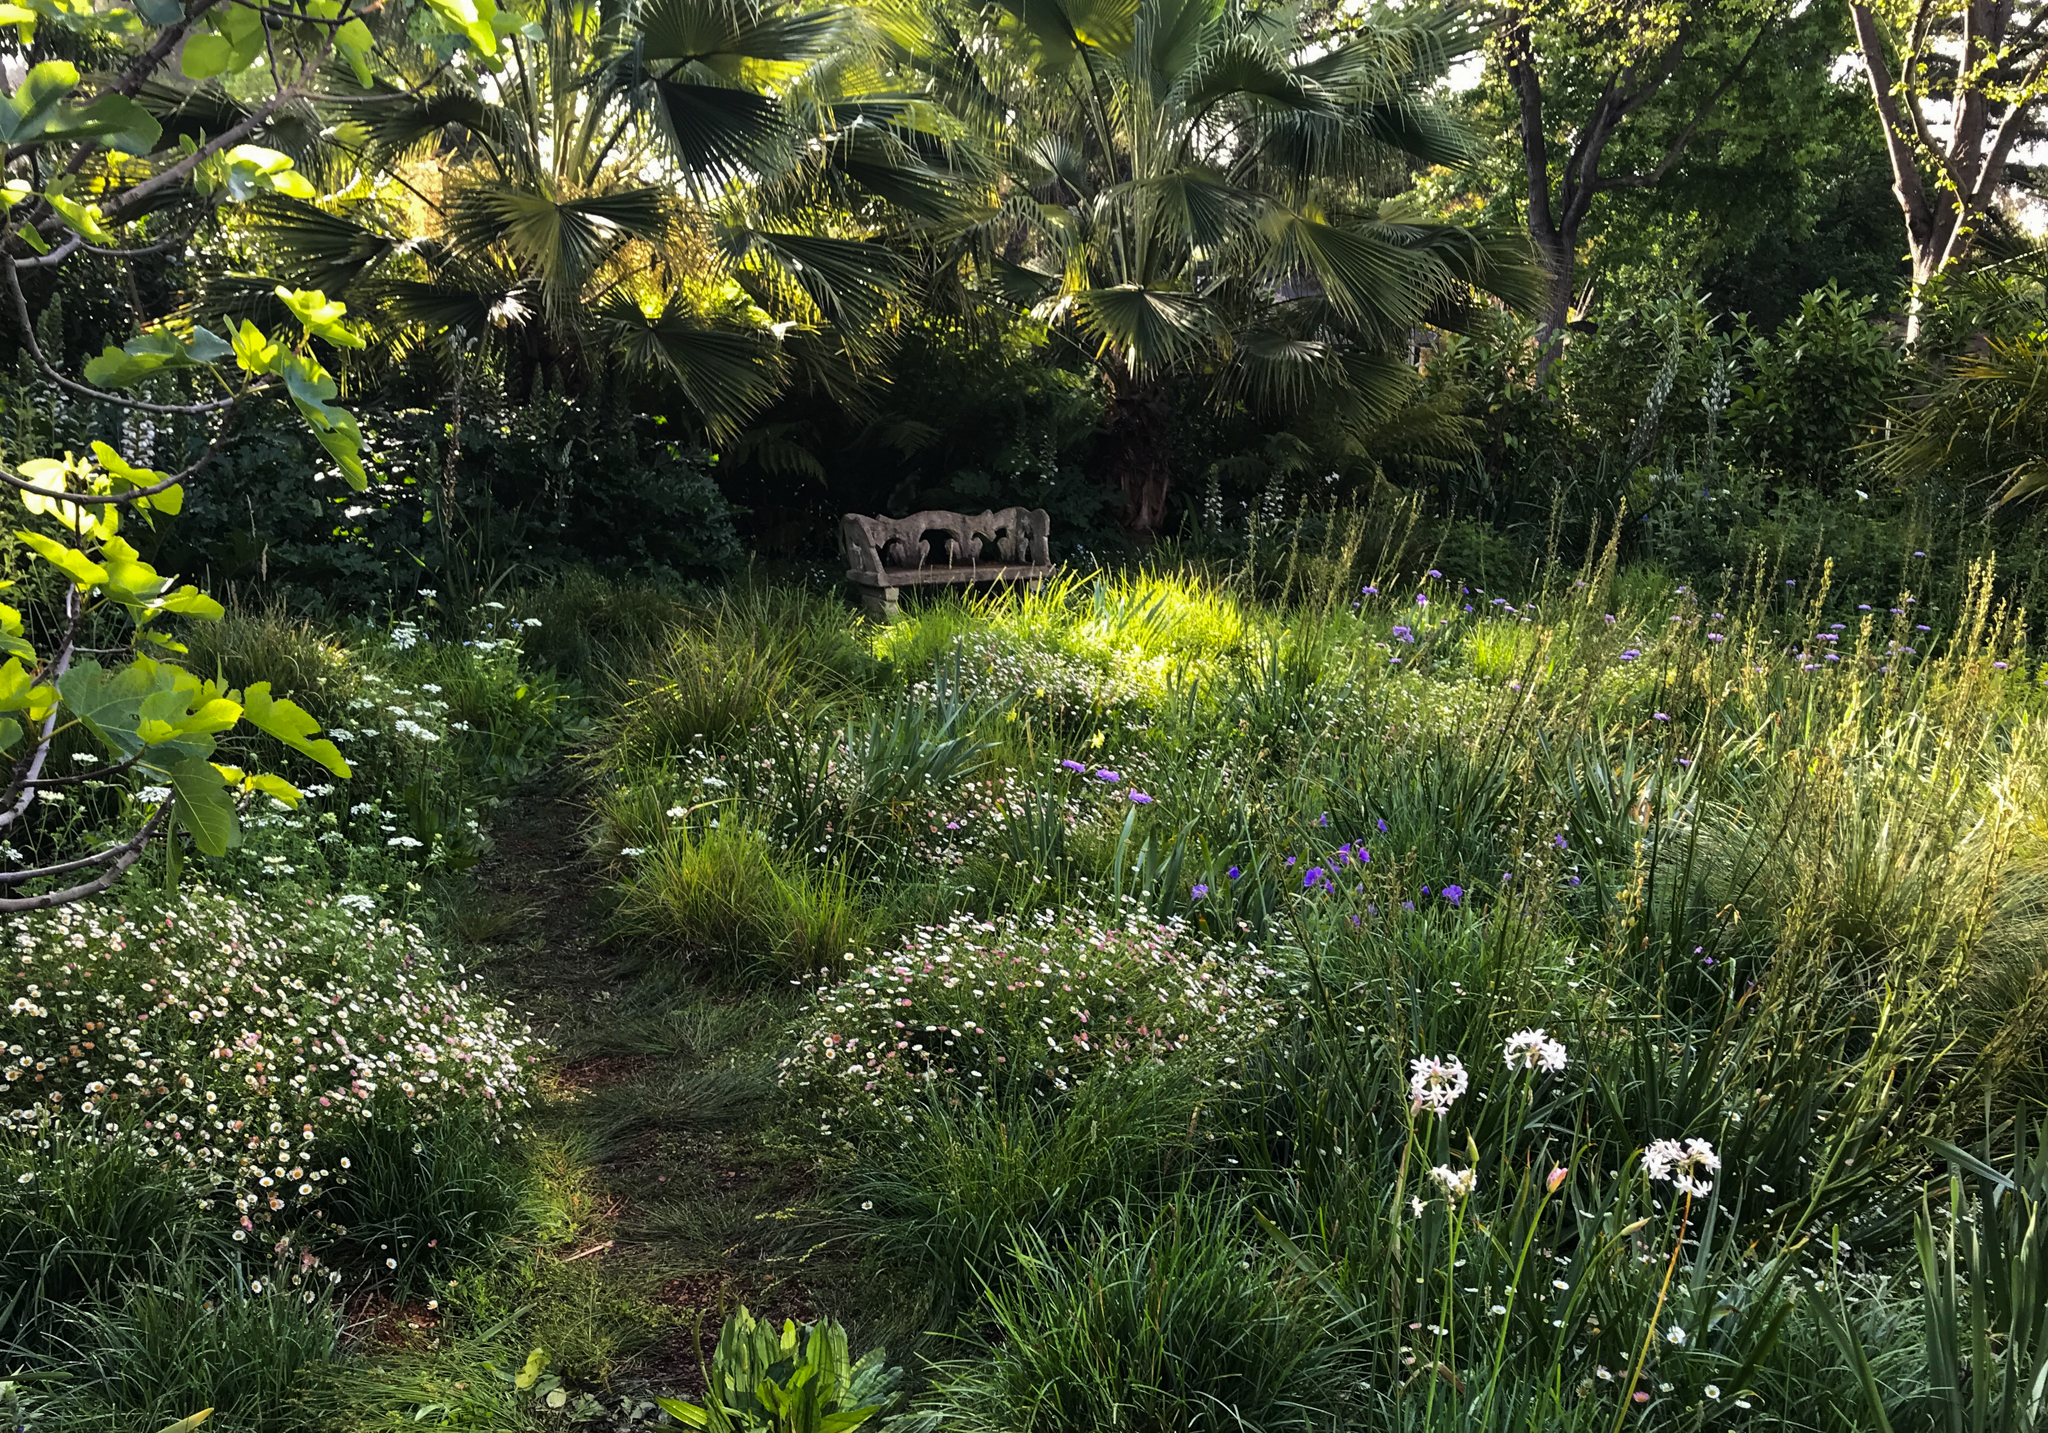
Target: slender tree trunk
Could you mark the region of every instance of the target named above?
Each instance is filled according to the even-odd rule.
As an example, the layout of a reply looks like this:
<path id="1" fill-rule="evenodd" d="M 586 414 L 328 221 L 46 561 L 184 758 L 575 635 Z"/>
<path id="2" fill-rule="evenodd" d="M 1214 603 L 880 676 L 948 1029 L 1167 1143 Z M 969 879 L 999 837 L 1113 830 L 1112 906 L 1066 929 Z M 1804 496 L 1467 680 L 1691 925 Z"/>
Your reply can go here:
<path id="1" fill-rule="evenodd" d="M 1893 191 L 1904 221 L 1912 271 L 1906 341 L 1918 340 L 1925 286 L 1945 269 L 1968 257 L 1977 221 L 1994 202 L 2013 147 L 2040 99 L 2040 81 L 2048 55 L 2039 6 L 2025 7 L 2016 26 L 2012 0 L 1968 0 L 1962 11 L 1952 92 L 1930 95 L 1924 62 L 1933 33 L 1920 25 L 1903 38 L 1901 71 L 1894 77 L 1888 36 L 1882 21 L 1865 0 L 1852 0 L 1850 14 L 1894 176 Z M 1928 98 L 1946 106 L 1946 136 L 1931 122 L 1924 106 Z"/>
<path id="2" fill-rule="evenodd" d="M 1136 378 L 1118 368 L 1108 375 L 1109 400 L 1097 451 L 1103 477 L 1116 485 L 1123 498 L 1122 522 L 1129 534 L 1143 543 L 1156 538 L 1165 518 L 1171 478 L 1170 462 L 1174 418 L 1161 381 L 1151 378 Z"/>

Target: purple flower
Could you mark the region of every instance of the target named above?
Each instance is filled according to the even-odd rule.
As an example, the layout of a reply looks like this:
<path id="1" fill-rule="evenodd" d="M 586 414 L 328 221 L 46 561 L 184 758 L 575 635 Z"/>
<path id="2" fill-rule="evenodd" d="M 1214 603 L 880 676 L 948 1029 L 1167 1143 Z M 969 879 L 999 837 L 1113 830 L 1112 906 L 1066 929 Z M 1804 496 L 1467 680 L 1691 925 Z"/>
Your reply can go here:
<path id="1" fill-rule="evenodd" d="M 1417 593 L 1415 599 L 1417 607 L 1426 607 L 1428 604 L 1428 599 L 1425 593 Z"/>
<path id="2" fill-rule="evenodd" d="M 1284 863 L 1286 867 L 1290 868 L 1296 865 L 1297 858 L 1290 856 L 1286 858 Z"/>
<path id="3" fill-rule="evenodd" d="M 1723 634 L 1715 633 L 1708 634 L 1708 641 L 1718 643 L 1727 640 Z"/>
<path id="4" fill-rule="evenodd" d="M 1455 884 L 1445 885 L 1442 891 L 1442 895 L 1449 903 L 1455 907 L 1461 906 L 1463 891 L 1461 887 Z"/>
<path id="5" fill-rule="evenodd" d="M 1557 849 L 1562 850 L 1569 848 L 1565 833 L 1558 833 L 1554 838 L 1554 844 Z"/>
<path id="6" fill-rule="evenodd" d="M 1350 918 L 1351 922 L 1355 927 L 1359 927 L 1361 923 L 1360 917 L 1356 914 L 1352 914 Z"/>
<path id="7" fill-rule="evenodd" d="M 1152 803 L 1153 799 L 1149 794 L 1133 789 L 1127 793 L 1129 801 L 1140 805 Z"/>
<path id="8" fill-rule="evenodd" d="M 1239 878 L 1241 871 L 1240 866 L 1232 865 L 1228 870 L 1226 874 L 1228 880 L 1234 881 Z"/>
<path id="9" fill-rule="evenodd" d="M 1062 759 L 1059 764 L 1064 768 L 1075 773 L 1081 773 L 1086 771 L 1085 764 L 1071 759 Z"/>
<path id="10" fill-rule="evenodd" d="M 1334 854 L 1334 864 L 1341 868 L 1343 865 L 1347 864 L 1351 857 L 1351 847 L 1348 843 L 1339 847 Z"/>
<path id="11" fill-rule="evenodd" d="M 1396 624 L 1391 630 L 1391 635 L 1399 641 L 1412 644 L 1415 640 L 1411 627 Z"/>
<path id="12" fill-rule="evenodd" d="M 1121 780 L 1120 774 L 1107 768 L 1099 769 L 1094 773 L 1097 779 L 1107 782 L 1116 782 Z"/>
<path id="13" fill-rule="evenodd" d="M 1433 568 L 1426 573 L 1427 577 L 1434 579 L 1440 579 L 1444 576 L 1441 571 Z"/>
<path id="14" fill-rule="evenodd" d="M 1653 720 L 1662 722 L 1671 720 L 1667 713 L 1657 712 L 1653 714 Z"/>
<path id="15" fill-rule="evenodd" d="M 1361 864 L 1369 863 L 1371 856 L 1369 851 L 1361 846 L 1355 850 L 1355 859 Z"/>
<path id="16" fill-rule="evenodd" d="M 1386 822 L 1382 818 L 1377 821 L 1378 830 L 1382 833 L 1386 833 L 1388 829 Z"/>
<path id="17" fill-rule="evenodd" d="M 1379 595 L 1379 590 L 1376 586 L 1368 584 L 1361 589 L 1362 594 L 1369 596 L 1374 596 Z"/>
<path id="18" fill-rule="evenodd" d="M 1618 660 L 1625 663 L 1634 661 L 1641 656 L 1640 650 L 1631 648 L 1623 651 L 1619 656 Z"/>
<path id="19" fill-rule="evenodd" d="M 1329 817 L 1327 811 L 1321 814 L 1318 820 L 1318 827 L 1327 828 L 1329 824 Z"/>
<path id="20" fill-rule="evenodd" d="M 1405 901 L 1401 904 L 1403 909 L 1411 912 L 1415 909 L 1413 901 Z"/>
<path id="21" fill-rule="evenodd" d="M 1320 883 L 1324 875 L 1324 869 L 1318 866 L 1309 868 L 1304 874 L 1304 888 L 1312 888 Z"/>
<path id="22" fill-rule="evenodd" d="M 1191 891 L 1191 895 L 1192 899 L 1199 900 L 1205 897 L 1209 892 L 1210 888 L 1205 884 L 1193 884 Z"/>

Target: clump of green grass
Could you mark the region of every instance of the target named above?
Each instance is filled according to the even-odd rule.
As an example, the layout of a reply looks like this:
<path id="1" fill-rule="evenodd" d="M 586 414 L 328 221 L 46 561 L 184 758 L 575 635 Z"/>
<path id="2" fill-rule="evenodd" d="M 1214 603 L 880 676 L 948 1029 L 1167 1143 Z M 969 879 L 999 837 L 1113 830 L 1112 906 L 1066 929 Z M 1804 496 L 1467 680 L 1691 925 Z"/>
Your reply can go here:
<path id="1" fill-rule="evenodd" d="M 1070 1100 L 990 1099 L 961 1103 L 935 1098 L 922 1113 L 909 1140 L 859 1172 L 848 1198 L 857 1235 L 890 1272 L 909 1269 L 932 1300 L 928 1318 L 938 1327 L 977 1304 L 982 1289 L 1000 1284 L 1015 1268 L 1016 1240 L 1027 1232 L 1052 1248 L 1064 1248 L 1088 1213 L 1112 1202 L 1141 1206 L 1208 1167 L 1214 1157 L 1205 1150 L 1201 1116 L 1206 1092 L 1197 1083 L 1166 1069 L 1143 1069 L 1082 1084 Z"/>
<path id="2" fill-rule="evenodd" d="M 730 822 L 715 826 L 695 826 L 678 820 L 650 838 L 654 844 L 638 850 L 614 888 L 613 937 L 634 946 L 650 945 L 733 971 L 771 970 L 785 975 L 836 967 L 845 956 L 870 944 L 877 932 L 873 918 L 843 876 L 817 872 L 783 859 L 758 828 Z"/>
<path id="3" fill-rule="evenodd" d="M 1081 1219 L 1057 1247 L 1034 1230 L 1017 1233 L 1012 1276 L 990 1291 L 983 1311 L 997 1337 L 985 1358 L 948 1365 L 922 1410 L 930 1426 L 969 1433 L 1099 1433 L 1106 1429 L 1157 1430 L 1227 1427 L 1254 1433 L 1341 1427 L 1358 1379 L 1357 1348 L 1309 1278 L 1274 1259 L 1247 1210 L 1227 1199 L 1182 1196 L 1151 1210 L 1114 1205 Z"/>
<path id="4" fill-rule="evenodd" d="M 403 1120 L 366 1122 L 342 1135 L 336 1146 L 348 1163 L 345 1174 L 325 1196 L 323 1213 L 328 1229 L 322 1241 L 331 1258 L 371 1273 L 400 1297 L 423 1296 L 458 1264 L 488 1265 L 503 1255 L 503 1243 L 532 1224 L 534 1191 L 504 1126 L 454 1111 L 421 1125 Z"/>
<path id="5" fill-rule="evenodd" d="M 253 682 L 269 681 L 278 696 L 289 696 L 314 711 L 336 714 L 348 700 L 360 694 L 359 659 L 345 638 L 304 616 L 294 615 L 278 607 L 254 608 L 234 607 L 217 622 L 193 621 L 184 623 L 179 635 L 189 651 L 177 661 L 204 678 L 219 680 L 231 688 L 244 689 Z"/>
<path id="6" fill-rule="evenodd" d="M 304 1400 L 338 1357 L 340 1328 L 324 1272 L 258 1264 L 216 1274 L 200 1261 L 165 1257 L 98 1303 L 66 1309 L 62 1376 L 42 1398 L 31 1394 L 28 1427 L 58 1433 L 128 1433 L 136 1428 L 156 1430 L 211 1408 L 207 1425 L 232 1433 L 299 1433 L 311 1425 Z"/>

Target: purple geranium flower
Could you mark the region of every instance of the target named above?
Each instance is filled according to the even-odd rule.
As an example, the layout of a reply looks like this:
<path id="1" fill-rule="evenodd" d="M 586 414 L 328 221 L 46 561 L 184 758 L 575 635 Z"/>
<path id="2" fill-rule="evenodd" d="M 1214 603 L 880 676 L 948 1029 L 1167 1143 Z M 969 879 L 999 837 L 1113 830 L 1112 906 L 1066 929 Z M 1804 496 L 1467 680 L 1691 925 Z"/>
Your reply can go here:
<path id="1" fill-rule="evenodd" d="M 1064 768 L 1077 773 L 1086 772 L 1085 764 L 1071 759 L 1062 759 L 1059 764 Z"/>
<path id="2" fill-rule="evenodd" d="M 1099 769 L 1095 772 L 1097 779 L 1107 782 L 1116 782 L 1121 780 L 1120 774 L 1107 768 Z"/>
<path id="3" fill-rule="evenodd" d="M 1443 898 L 1455 907 L 1460 906 L 1464 892 L 1461 887 L 1455 884 L 1445 885 L 1442 891 Z"/>
<path id="4" fill-rule="evenodd" d="M 1199 900 L 1205 897 L 1209 892 L 1210 888 L 1205 884 L 1196 884 L 1192 886 L 1191 893 L 1192 899 Z"/>
<path id="5" fill-rule="evenodd" d="M 1312 888 L 1320 883 L 1324 874 L 1323 867 L 1311 867 L 1304 873 L 1304 888 Z"/>
<path id="6" fill-rule="evenodd" d="M 1134 789 L 1127 793 L 1129 800 L 1136 804 L 1151 804 L 1153 800 L 1147 793 Z"/>

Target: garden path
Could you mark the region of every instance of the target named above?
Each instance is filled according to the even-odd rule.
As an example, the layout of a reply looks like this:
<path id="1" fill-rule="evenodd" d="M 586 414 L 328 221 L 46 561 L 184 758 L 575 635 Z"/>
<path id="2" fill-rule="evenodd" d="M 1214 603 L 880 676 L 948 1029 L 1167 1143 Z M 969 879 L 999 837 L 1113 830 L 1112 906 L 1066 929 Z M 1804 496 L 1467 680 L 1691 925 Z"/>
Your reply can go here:
<path id="1" fill-rule="evenodd" d="M 653 1392 L 691 1396 L 701 1389 L 700 1352 L 707 1357 L 725 1313 L 740 1303 L 771 1317 L 810 1318 L 819 1289 L 851 1275 L 830 1248 L 817 1248 L 817 1223 L 805 1206 L 814 1176 L 813 1153 L 776 1126 L 772 1062 L 791 1010 L 782 995 L 706 984 L 670 953 L 619 949 L 604 942 L 603 865 L 589 854 L 580 830 L 587 816 L 569 773 L 557 770 L 505 804 L 491 826 L 492 845 L 450 913 L 455 932 L 502 997 L 552 1050 L 539 1122 L 542 1174 L 563 1217 L 563 1234 L 536 1255 L 534 1293 L 550 1302 L 540 1325 L 556 1342 L 549 1355 L 577 1384 L 598 1384 L 631 1402 Z"/>

